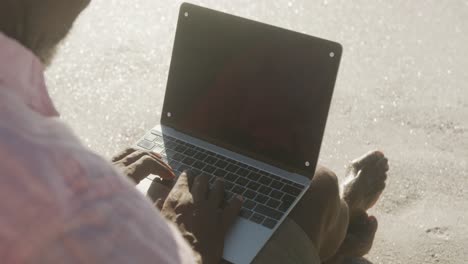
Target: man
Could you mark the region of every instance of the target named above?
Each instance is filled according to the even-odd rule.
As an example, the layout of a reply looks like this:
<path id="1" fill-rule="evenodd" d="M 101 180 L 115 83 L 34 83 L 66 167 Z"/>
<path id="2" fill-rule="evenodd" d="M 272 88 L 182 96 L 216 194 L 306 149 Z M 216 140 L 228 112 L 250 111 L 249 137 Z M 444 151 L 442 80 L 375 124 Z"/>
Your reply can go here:
<path id="1" fill-rule="evenodd" d="M 3 199 L 0 203 L 0 258 L 2 263 L 143 263 L 151 262 L 162 263 L 215 263 L 211 259 L 219 257 L 219 251 L 202 251 L 223 242 L 222 232 L 234 220 L 242 202 L 237 198 L 224 210 L 224 214 L 218 215 L 218 208 L 207 207 L 204 213 L 184 220 L 181 224 L 186 229 L 177 228 L 165 220 L 144 197 L 134 189 L 130 182 L 116 171 L 114 166 L 85 148 L 66 126 L 57 118 L 58 114 L 49 97 L 44 83 L 42 63 L 49 63 L 55 46 L 67 33 L 76 17 L 89 2 L 78 0 L 0 0 L 0 31 L 5 33 L 0 36 L 0 192 Z M 166 177 L 173 177 L 151 154 L 137 152 L 123 157 L 121 163 L 135 180 L 150 172 Z M 199 237 L 197 227 L 206 230 L 205 220 L 207 216 L 215 221 L 211 227 L 221 231 L 216 234 L 208 232 Z M 191 214 L 190 208 L 176 207 L 177 212 L 183 216 Z M 193 235 L 197 235 L 190 245 L 185 241 Z"/>
<path id="2" fill-rule="evenodd" d="M 168 194 L 160 191 L 155 193 L 161 213 L 132 187 L 129 179 L 138 182 L 150 173 L 159 175 L 169 183 L 174 176 L 169 167 L 155 154 L 129 149 L 114 158 L 114 166 L 84 147 L 65 124 L 61 122 L 48 94 L 43 77 L 43 66 L 50 63 L 55 47 L 66 35 L 76 18 L 89 2 L 84 0 L 0 0 L 0 43 L 0 259 L 5 263 L 218 263 L 221 258 L 225 234 L 236 218 L 243 200 L 239 196 L 221 209 L 224 190 L 220 179 L 210 191 L 205 175 L 194 178 L 188 173 L 183 173 Z M 257 258 L 258 263 L 271 263 L 272 257 L 281 262 L 315 263 L 326 260 L 330 263 L 340 263 L 344 258 L 364 255 L 370 248 L 376 228 L 375 218 L 367 216 L 366 212 L 375 202 L 384 188 L 388 163 L 381 152 L 373 152 L 352 163 L 344 191 L 344 200 L 340 199 L 336 175 L 324 169 L 319 169 L 309 191 Z M 166 191 L 164 185 L 156 183 L 153 189 Z M 115 170 L 115 165 L 129 177 L 124 177 Z M 291 244 L 301 248 L 296 255 Z"/>

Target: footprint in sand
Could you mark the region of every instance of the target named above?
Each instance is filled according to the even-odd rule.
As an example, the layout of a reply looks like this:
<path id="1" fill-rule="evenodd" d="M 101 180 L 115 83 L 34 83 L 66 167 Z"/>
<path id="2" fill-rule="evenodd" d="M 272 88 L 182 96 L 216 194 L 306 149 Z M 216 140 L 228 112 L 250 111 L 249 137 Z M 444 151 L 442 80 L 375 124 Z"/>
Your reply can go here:
<path id="1" fill-rule="evenodd" d="M 425 231 L 426 233 L 427 234 L 431 236 L 439 239 L 443 239 L 447 240 L 450 238 L 449 229 L 448 227 L 432 227 L 434 228 L 430 228 Z"/>

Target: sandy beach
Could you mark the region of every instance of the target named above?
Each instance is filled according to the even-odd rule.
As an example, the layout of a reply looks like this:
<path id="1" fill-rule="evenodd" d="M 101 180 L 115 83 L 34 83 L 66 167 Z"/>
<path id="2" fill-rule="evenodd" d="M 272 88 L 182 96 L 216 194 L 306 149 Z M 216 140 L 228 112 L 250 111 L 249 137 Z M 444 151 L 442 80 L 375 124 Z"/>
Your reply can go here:
<path id="1" fill-rule="evenodd" d="M 380 149 L 388 156 L 390 164 L 387 188 L 379 203 L 370 212 L 378 218 L 379 228 L 372 251 L 366 258 L 373 264 L 424 263 L 465 264 L 468 260 L 468 128 L 468 0 L 437 1 L 433 0 L 397 1 L 293 0 L 286 1 L 206 0 L 194 3 L 286 28 L 339 42 L 344 46 L 343 56 L 321 152 L 319 163 L 330 168 L 342 178 L 346 163 L 370 150 Z M 180 1 L 168 0 L 94 0 L 77 22 L 71 34 L 60 48 L 54 64 L 46 73 L 49 88 L 64 121 L 68 123 L 87 146 L 107 157 L 130 145 L 159 121 Z"/>

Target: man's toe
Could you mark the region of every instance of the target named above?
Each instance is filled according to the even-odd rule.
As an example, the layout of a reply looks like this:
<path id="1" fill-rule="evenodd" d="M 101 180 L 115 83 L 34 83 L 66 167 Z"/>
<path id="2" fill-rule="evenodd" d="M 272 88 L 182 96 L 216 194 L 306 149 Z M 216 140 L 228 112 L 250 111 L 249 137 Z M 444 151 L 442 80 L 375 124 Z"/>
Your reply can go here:
<path id="1" fill-rule="evenodd" d="M 386 172 L 389 170 L 388 159 L 385 157 L 376 162 L 377 169 L 378 168 L 383 171 Z"/>
<path id="2" fill-rule="evenodd" d="M 358 171 L 370 165 L 374 164 L 386 156 L 380 151 L 371 151 L 369 152 L 357 159 L 352 162 L 352 166 Z"/>

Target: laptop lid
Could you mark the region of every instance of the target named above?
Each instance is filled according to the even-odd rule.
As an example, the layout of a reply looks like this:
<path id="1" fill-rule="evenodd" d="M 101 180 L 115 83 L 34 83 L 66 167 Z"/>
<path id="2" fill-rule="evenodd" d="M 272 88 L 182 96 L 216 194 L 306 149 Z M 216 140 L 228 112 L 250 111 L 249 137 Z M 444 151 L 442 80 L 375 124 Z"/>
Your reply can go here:
<path id="1" fill-rule="evenodd" d="M 318 158 L 342 51 L 340 44 L 201 7 L 185 3 L 181 5 L 161 120 L 161 124 L 210 143 L 264 162 L 288 171 L 311 178 L 314 174 Z"/>

